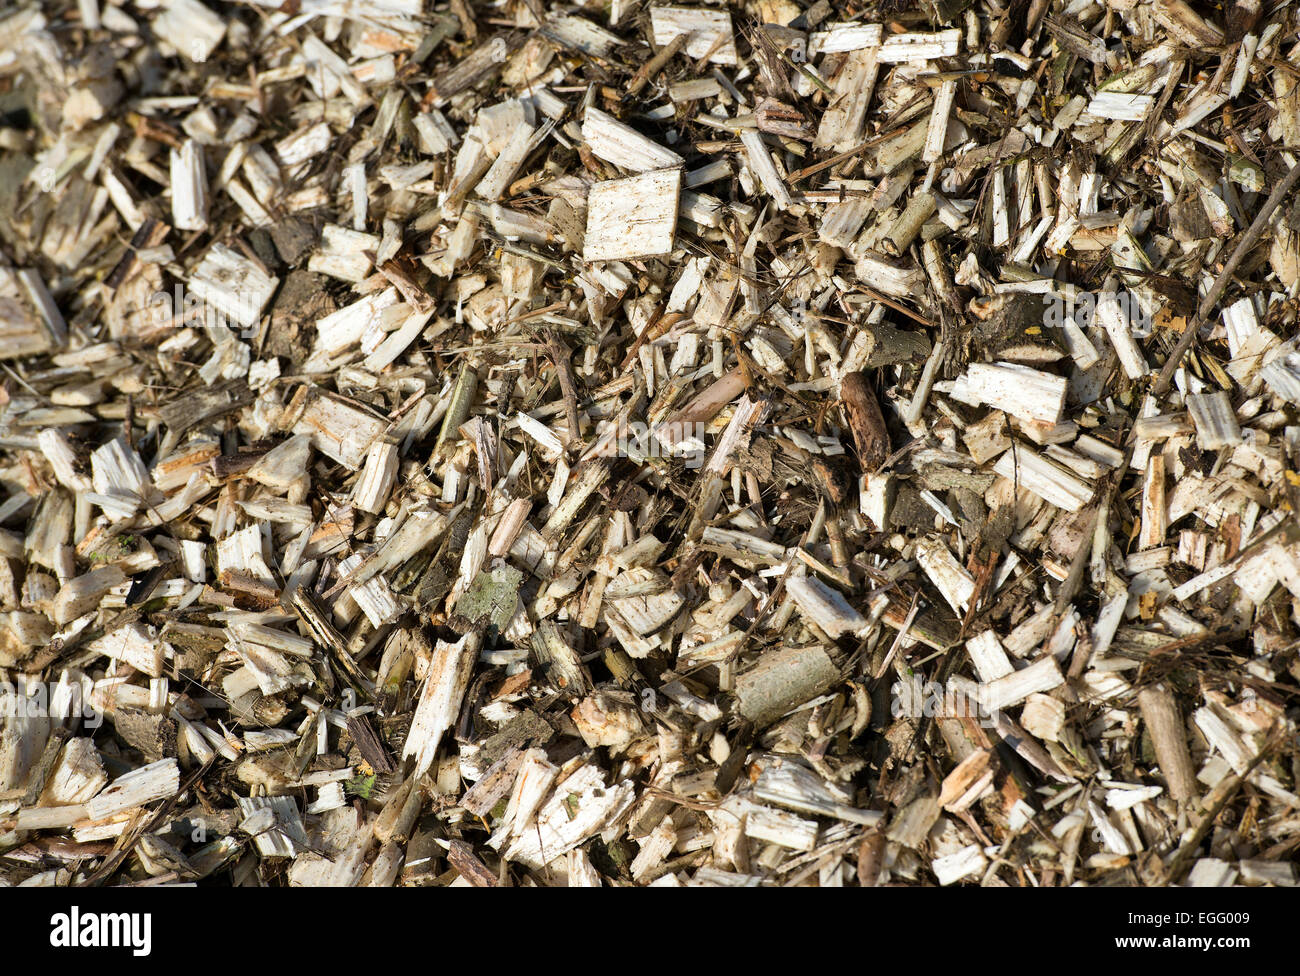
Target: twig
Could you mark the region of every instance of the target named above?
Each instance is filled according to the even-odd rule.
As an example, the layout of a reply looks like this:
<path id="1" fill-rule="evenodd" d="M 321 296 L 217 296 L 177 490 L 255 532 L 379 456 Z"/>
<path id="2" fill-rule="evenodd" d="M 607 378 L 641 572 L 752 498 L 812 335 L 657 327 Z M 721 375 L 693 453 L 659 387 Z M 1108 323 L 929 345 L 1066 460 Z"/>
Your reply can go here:
<path id="1" fill-rule="evenodd" d="M 1174 374 L 1198 333 L 1200 327 L 1213 311 L 1237 268 L 1262 234 L 1273 213 L 1300 179 L 1300 163 L 1297 163 L 1275 188 L 1239 242 L 1201 304 L 1195 317 L 1185 328 L 1181 338 L 1168 357 L 1152 389 L 1155 395 L 1163 394 L 1168 388 Z"/>
<path id="2" fill-rule="evenodd" d="M 581 436 L 579 426 L 578 403 L 576 388 L 568 348 L 549 330 L 546 335 L 547 349 L 556 368 L 563 398 L 567 427 L 567 439 L 570 446 L 581 443 Z"/>

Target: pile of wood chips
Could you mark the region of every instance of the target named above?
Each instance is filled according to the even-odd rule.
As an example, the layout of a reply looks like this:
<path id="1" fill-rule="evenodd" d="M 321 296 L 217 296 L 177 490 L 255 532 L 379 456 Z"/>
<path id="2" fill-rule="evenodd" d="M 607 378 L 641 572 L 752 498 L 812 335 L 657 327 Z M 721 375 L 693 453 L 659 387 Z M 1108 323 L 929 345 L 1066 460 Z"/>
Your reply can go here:
<path id="1" fill-rule="evenodd" d="M 1300 834 L 1300 474 L 1300 205 L 1300 19 L 1293 4 L 1167 0 L 747 0 L 684 6 L 499 0 L 52 0 L 0 14 L 0 885 L 880 885 L 1295 885 Z"/>

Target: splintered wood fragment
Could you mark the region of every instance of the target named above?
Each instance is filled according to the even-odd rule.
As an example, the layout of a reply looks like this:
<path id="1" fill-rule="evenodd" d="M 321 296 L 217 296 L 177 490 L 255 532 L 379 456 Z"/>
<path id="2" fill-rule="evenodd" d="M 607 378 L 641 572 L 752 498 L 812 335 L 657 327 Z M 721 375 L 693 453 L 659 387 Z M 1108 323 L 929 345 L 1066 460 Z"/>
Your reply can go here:
<path id="1" fill-rule="evenodd" d="M 747 130 L 740 135 L 750 166 L 765 190 L 772 199 L 778 210 L 788 210 L 795 200 L 789 189 L 777 170 L 770 153 L 763 141 L 761 134 L 755 130 Z"/>
<path id="2" fill-rule="evenodd" d="M 299 389 L 286 411 L 289 416 L 296 417 L 292 430 L 297 434 L 308 435 L 312 447 L 351 470 L 360 469 L 371 443 L 384 432 L 385 425 L 383 421 L 348 401 L 324 391 L 303 386 Z"/>
<path id="3" fill-rule="evenodd" d="M 452 388 L 450 399 L 435 445 L 430 464 L 434 464 L 448 457 L 454 448 L 457 438 L 451 435 L 458 434 L 460 428 L 468 418 L 478 387 L 479 378 L 477 369 L 473 363 L 464 363 Z"/>
<path id="4" fill-rule="evenodd" d="M 941 886 L 946 886 L 977 875 L 985 869 L 988 863 L 987 859 L 978 845 L 971 844 L 964 847 L 950 854 L 931 859 L 930 866 Z"/>
<path id="5" fill-rule="evenodd" d="M 308 270 L 355 283 L 363 281 L 369 274 L 373 266 L 373 257 L 382 242 L 379 237 L 337 225 L 327 225 L 322 231 L 320 245 L 308 262 Z"/>
<path id="6" fill-rule="evenodd" d="M 598 691 L 582 700 L 570 711 L 570 715 L 584 743 L 590 748 L 605 747 L 617 750 L 625 747 L 645 731 L 634 696 L 627 692 Z"/>
<path id="7" fill-rule="evenodd" d="M 879 140 L 874 139 L 864 142 L 866 118 L 873 94 L 879 68 L 876 46 L 855 50 L 849 52 L 834 84 L 836 98 L 822 116 L 813 145 L 817 148 L 833 147 L 838 153 L 830 159 L 805 168 L 791 175 L 791 182 L 795 182 L 861 153 Z"/>
<path id="8" fill-rule="evenodd" d="M 892 256 L 899 256 L 905 254 L 925 223 L 934 213 L 937 207 L 936 200 L 932 194 L 925 192 L 918 192 L 911 197 L 907 206 L 897 219 L 883 241 L 881 247 L 884 252 Z"/>
<path id="9" fill-rule="evenodd" d="M 930 536 L 917 541 L 917 559 L 927 574 L 954 611 L 961 613 L 968 609 L 975 592 L 975 582 L 941 541 Z"/>
<path id="10" fill-rule="evenodd" d="M 942 361 L 948 353 L 949 345 L 947 341 L 942 340 L 933 347 L 926 362 L 911 399 L 903 412 L 903 420 L 910 428 L 919 423 L 934 385 L 935 380 Z"/>
<path id="11" fill-rule="evenodd" d="M 1152 5 L 1152 15 L 1157 22 L 1169 30 L 1178 41 L 1192 48 L 1217 47 L 1223 43 L 1223 31 L 1216 25 L 1207 21 L 1193 10 L 1191 6 L 1182 0 L 1156 0 Z"/>
<path id="12" fill-rule="evenodd" d="M 954 396 L 971 403 L 982 404 L 998 409 L 1032 423 L 1054 425 L 1060 421 L 1064 413 L 1067 383 L 1065 378 L 1026 366 L 1006 362 L 994 364 L 976 363 L 970 364 L 960 389 L 954 388 Z"/>
<path id="13" fill-rule="evenodd" d="M 925 279 L 924 273 L 908 261 L 888 258 L 882 254 L 866 252 L 859 255 L 855 264 L 855 272 L 858 278 L 872 290 L 892 298 L 911 298 L 923 288 Z"/>
<path id="14" fill-rule="evenodd" d="M 449 842 L 447 856 L 448 862 L 470 886 L 493 888 L 502 886 L 496 874 L 489 870 L 473 852 L 471 845 L 462 840 L 453 840 Z"/>
<path id="15" fill-rule="evenodd" d="M 788 104 L 769 98 L 764 98 L 758 104 L 755 119 L 759 131 L 782 137 L 806 141 L 813 139 L 813 133 L 805 127 L 803 114 Z"/>
<path id="16" fill-rule="evenodd" d="M 565 530 L 586 501 L 610 475 L 610 466 L 605 459 L 595 459 L 583 464 L 565 490 L 562 500 L 557 504 L 541 531 L 544 536 L 554 539 Z"/>
<path id="17" fill-rule="evenodd" d="M 504 556 L 511 551 L 528 523 L 528 516 L 533 504 L 526 499 L 514 499 L 507 508 L 488 542 L 488 555 L 493 558 Z"/>
<path id="18" fill-rule="evenodd" d="M 316 596 L 305 587 L 297 587 L 292 594 L 290 606 L 305 626 L 315 642 L 328 650 L 353 687 L 370 696 L 371 684 L 348 652 L 343 638 Z"/>
<path id="19" fill-rule="evenodd" d="M 977 675 L 982 681 L 987 683 L 1010 674 L 1014 670 L 996 633 L 990 629 L 967 640 L 966 647 Z"/>
<path id="20" fill-rule="evenodd" d="M 274 145 L 275 155 L 284 166 L 294 166 L 327 151 L 331 144 L 333 137 L 328 124 L 323 121 L 312 124 L 306 124 L 278 141 Z"/>
<path id="21" fill-rule="evenodd" d="M 403 758 L 413 757 L 416 777 L 424 774 L 433 764 L 443 735 L 455 724 L 481 642 L 478 634 L 470 632 L 454 643 L 440 640 L 436 643 L 403 750 Z"/>
<path id="22" fill-rule="evenodd" d="M 908 33 L 896 34 L 886 38 L 877 51 L 876 56 L 881 63 L 893 63 L 923 61 L 946 57 L 952 57 L 957 54 L 961 39 L 961 31 L 955 28 L 934 33 Z"/>
<path id="23" fill-rule="evenodd" d="M 1259 375 L 1275 394 L 1294 404 L 1300 403 L 1300 354 L 1290 353 L 1279 356 L 1259 369 Z"/>
<path id="24" fill-rule="evenodd" d="M 1100 92 L 1087 104 L 1086 111 L 1088 115 L 1101 119 L 1142 122 L 1155 100 L 1153 96 L 1118 92 Z"/>
<path id="25" fill-rule="evenodd" d="M 587 220 L 583 248 L 583 261 L 619 260 L 664 255 L 673 249 L 681 192 L 681 169 L 667 169 L 593 185 L 589 191 Z"/>
<path id="26" fill-rule="evenodd" d="M 460 805 L 475 816 L 485 817 L 513 789 L 516 776 L 524 760 L 524 753 L 519 747 L 510 747 L 461 798 Z"/>
<path id="27" fill-rule="evenodd" d="M 1163 544 L 1168 530 L 1168 512 L 1165 488 L 1165 466 L 1163 454 L 1153 453 L 1148 460 L 1144 481 L 1140 515 L 1141 525 L 1138 542 L 1140 548 L 1152 548 Z"/>
<path id="28" fill-rule="evenodd" d="M 1168 785 L 1171 796 L 1180 803 L 1194 799 L 1198 793 L 1194 766 L 1188 749 L 1185 721 L 1172 692 L 1163 682 L 1146 687 L 1138 693 L 1138 701 L 1143 719 L 1151 736 L 1158 763 Z"/>
<path id="29" fill-rule="evenodd" d="M 226 35 L 227 21 L 197 0 L 168 0 L 161 6 L 161 12 L 152 20 L 152 30 L 184 57 L 196 64 L 206 63 Z"/>
<path id="30" fill-rule="evenodd" d="M 35 805 L 46 788 L 46 784 L 60 760 L 64 744 L 71 735 L 70 730 L 59 728 L 53 730 L 45 742 L 40 755 L 32 764 L 28 773 L 26 790 L 22 797 L 22 805 L 27 806 Z"/>
<path id="31" fill-rule="evenodd" d="M 737 557 L 751 557 L 755 560 L 775 565 L 784 561 L 789 554 L 786 548 L 769 542 L 751 534 L 709 526 L 702 531 L 701 542 L 705 547 Z"/>
<path id="32" fill-rule="evenodd" d="M 520 36 L 513 32 L 503 32 L 486 39 L 466 56 L 455 60 L 454 66 L 434 77 L 432 87 L 434 107 L 442 107 L 452 97 L 473 86 L 501 69 L 520 42 Z"/>
<path id="33" fill-rule="evenodd" d="M 1016 443 L 995 462 L 993 470 L 1001 476 L 1032 492 L 1050 503 L 1071 512 L 1078 511 L 1092 499 L 1093 488 L 1066 469 L 1022 444 Z"/>
<path id="34" fill-rule="evenodd" d="M 289 438 L 257 459 L 245 473 L 246 477 L 278 492 L 285 492 L 306 473 L 311 454 L 311 437 L 301 434 Z"/>
<path id="35" fill-rule="evenodd" d="M 237 797 L 237 803 L 243 818 L 238 828 L 251 838 L 256 849 L 263 857 L 294 857 L 299 851 L 310 846 L 295 798 L 288 796 Z"/>
<path id="36" fill-rule="evenodd" d="M 967 809 L 992 785 L 995 770 L 991 767 L 993 752 L 989 749 L 975 750 L 955 767 L 943 781 L 938 801 L 940 806 L 955 812 Z"/>
<path id="37" fill-rule="evenodd" d="M 826 30 L 813 32 L 808 45 L 808 54 L 833 54 L 878 47 L 882 37 L 882 26 L 878 24 L 859 24 L 842 23 L 830 25 Z"/>
<path id="38" fill-rule="evenodd" d="M 173 223 L 178 229 L 194 231 L 206 229 L 208 222 L 208 188 L 201 147 L 192 138 L 184 143 L 179 151 L 171 150 L 170 165 Z"/>
<path id="39" fill-rule="evenodd" d="M 745 828 L 746 835 L 755 839 L 797 851 L 810 851 L 815 847 L 819 830 L 818 822 L 799 817 L 791 813 L 764 808 L 760 808 L 751 812 L 746 819 Z"/>
<path id="40" fill-rule="evenodd" d="M 999 411 L 990 411 L 983 419 L 974 424 L 968 425 L 961 436 L 972 459 L 978 464 L 984 464 L 991 460 L 1011 446 L 1011 441 L 1008 431 L 1006 415 Z"/>
<path id="41" fill-rule="evenodd" d="M 1126 374 L 1131 379 L 1140 379 L 1150 371 L 1149 367 L 1135 338 L 1133 324 L 1127 304 L 1120 302 L 1114 291 L 1105 291 L 1098 296 L 1096 311 L 1096 316 L 1104 328 L 1118 356 Z"/>
<path id="42" fill-rule="evenodd" d="M 54 596 L 50 609 L 50 616 L 54 623 L 60 626 L 67 624 L 98 606 L 99 602 L 106 593 L 126 582 L 126 575 L 117 566 L 107 566 L 93 570 L 69 580 L 60 587 Z"/>
<path id="43" fill-rule="evenodd" d="M 1158 441 L 1193 433 L 1195 429 L 1190 413 L 1177 413 L 1175 414 L 1160 414 L 1139 418 L 1134 422 L 1133 431 L 1135 437 L 1146 440 Z"/>
<path id="44" fill-rule="evenodd" d="M 942 82 L 935 96 L 928 125 L 925 144 L 921 160 L 927 164 L 937 161 L 943 154 L 949 127 L 949 121 L 957 90 L 957 83 L 954 79 Z"/>
<path id="45" fill-rule="evenodd" d="M 359 510 L 376 514 L 382 513 L 397 479 L 399 460 L 398 445 L 377 439 L 368 449 L 365 461 L 353 495 L 353 505 Z"/>
<path id="46" fill-rule="evenodd" d="M 1228 394 L 1221 390 L 1212 393 L 1188 395 L 1187 406 L 1196 430 L 1198 446 L 1203 450 L 1217 450 L 1239 444 L 1243 437 Z"/>
<path id="47" fill-rule="evenodd" d="M 107 655 L 112 658 L 123 662 L 152 677 L 161 677 L 163 668 L 165 647 L 151 627 L 147 629 L 137 622 L 113 630 L 88 644 L 87 650 Z"/>
<path id="48" fill-rule="evenodd" d="M 253 401 L 255 394 L 243 380 L 235 380 L 203 389 L 185 391 L 186 395 L 159 407 L 159 418 L 169 429 L 172 436 L 177 438 L 191 428 L 211 419 L 236 411 Z"/>
<path id="49" fill-rule="evenodd" d="M 844 633 L 860 630 L 867 625 L 866 619 L 851 606 L 841 593 L 813 577 L 801 576 L 786 580 L 786 589 L 807 618 L 830 637 L 835 638 Z"/>
<path id="50" fill-rule="evenodd" d="M 90 820 L 103 820 L 117 813 L 174 795 L 178 791 L 180 784 L 179 766 L 174 758 L 167 758 L 135 769 L 119 777 L 86 804 L 86 813 Z"/>
<path id="51" fill-rule="evenodd" d="M 685 163 L 683 158 L 597 108 L 591 107 L 586 110 L 581 130 L 583 138 L 593 154 L 625 170 L 636 173 L 680 167 Z"/>
<path id="52" fill-rule="evenodd" d="M 858 197 L 828 207 L 819 229 L 819 236 L 823 242 L 841 248 L 848 248 L 854 241 L 873 208 L 869 198 Z"/>
<path id="53" fill-rule="evenodd" d="M 1065 680 L 1055 659 L 1048 656 L 1022 669 L 978 686 L 977 695 L 980 704 L 990 712 L 998 712 L 1021 702 L 1033 694 L 1049 691 L 1063 684 Z"/>
<path id="54" fill-rule="evenodd" d="M 268 274 L 261 265 L 222 244 L 214 244 L 190 275 L 189 284 L 195 295 L 218 310 L 244 329 L 253 329 L 279 284 L 278 277 Z"/>
<path id="55" fill-rule="evenodd" d="M 575 16 L 564 16 L 542 21 L 541 34 L 563 47 L 567 47 L 593 57 L 607 58 L 613 49 L 624 42 L 619 36 L 604 30 L 586 19 Z"/>
<path id="56" fill-rule="evenodd" d="M 0 359 L 18 358 L 53 351 L 65 341 L 66 327 L 63 318 L 38 273 L 33 270 L 16 270 L 0 267 Z"/>
<path id="57" fill-rule="evenodd" d="M 761 423 L 771 408 L 771 399 L 762 395 L 754 399 L 745 395 L 738 403 L 726 428 L 718 439 L 705 467 L 705 472 L 721 477 L 731 469 L 736 452 L 748 446 L 754 429 Z"/>
<path id="58" fill-rule="evenodd" d="M 809 769 L 775 755 L 761 756 L 760 770 L 753 787 L 753 796 L 760 801 L 811 815 L 827 817 L 874 828 L 882 823 L 884 816 L 880 811 L 859 809 L 852 806 L 853 793 L 837 784 L 818 776 Z M 931 819 L 925 830 L 935 822 Z"/>
<path id="59" fill-rule="evenodd" d="M 99 793 L 109 780 L 99 753 L 90 738 L 78 736 L 64 740 L 56 762 L 45 779 L 39 797 L 43 805 L 56 806 L 87 803 Z"/>
<path id="60" fill-rule="evenodd" d="M 590 691 L 590 681 L 578 655 L 553 621 L 542 621 L 534 632 L 532 638 L 532 647 L 538 661 L 546 671 L 550 679 L 563 694 L 579 698 Z"/>
<path id="61" fill-rule="evenodd" d="M 635 800 L 631 783 L 621 782 L 612 786 L 606 783 L 604 773 L 597 767 L 587 763 L 568 776 L 560 786 L 536 811 L 530 826 L 524 827 L 503 854 L 506 858 L 539 869 L 568 853 L 628 810 Z"/>
<path id="62" fill-rule="evenodd" d="M 366 581 L 354 585 L 347 590 L 349 595 L 362 610 L 373 626 L 378 628 L 395 621 L 401 612 L 401 607 L 394 597 L 385 579 L 381 576 L 376 576 Z M 341 561 L 339 565 L 340 574 L 347 575 L 359 567 L 363 557 L 359 554 L 354 554 Z"/>
<path id="63" fill-rule="evenodd" d="M 476 193 L 485 200 L 496 201 L 505 193 L 534 145 L 535 130 L 529 123 L 520 121 L 507 143 L 475 189 Z"/>
<path id="64" fill-rule="evenodd" d="M 693 59 L 707 58 L 708 62 L 723 65 L 736 65 L 738 61 L 731 16 L 728 11 L 674 6 L 657 6 L 650 9 L 652 37 L 656 46 L 667 45 L 680 35 L 688 37 L 684 52 Z"/>

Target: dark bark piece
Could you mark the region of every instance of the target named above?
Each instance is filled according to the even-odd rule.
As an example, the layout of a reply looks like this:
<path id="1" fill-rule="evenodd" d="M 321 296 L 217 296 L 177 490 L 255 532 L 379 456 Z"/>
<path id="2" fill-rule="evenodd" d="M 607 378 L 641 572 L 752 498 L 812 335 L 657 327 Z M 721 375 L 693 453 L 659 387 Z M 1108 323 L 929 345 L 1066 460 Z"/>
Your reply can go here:
<path id="1" fill-rule="evenodd" d="M 517 747 L 511 747 L 488 769 L 487 773 L 465 792 L 460 801 L 463 808 L 478 817 L 486 817 L 497 804 L 508 795 L 514 784 L 515 778 L 523 757 L 523 750 Z"/>
<path id="2" fill-rule="evenodd" d="M 1023 295 L 1013 294 L 975 303 L 974 310 L 978 320 L 971 339 L 976 361 L 990 362 L 1005 361 L 1030 365 L 1051 364 L 1067 356 L 1056 337 L 1057 328 L 1050 326 L 1048 319 L 1049 303 L 1056 299 L 1039 295 Z"/>
<path id="3" fill-rule="evenodd" d="M 136 709 L 118 708 L 113 720 L 117 735 L 130 745 L 140 750 L 147 762 L 154 762 L 167 757 L 177 756 L 177 723 L 165 715 Z"/>
<path id="4" fill-rule="evenodd" d="M 437 76 L 433 82 L 432 89 L 439 99 L 448 99 L 486 79 L 499 70 L 513 51 L 522 41 L 522 33 L 511 31 L 499 33 L 486 40 L 449 70 Z"/>
<path id="5" fill-rule="evenodd" d="M 286 278 L 277 294 L 272 307 L 271 320 L 266 339 L 265 350 L 268 355 L 283 356 L 293 363 L 299 363 L 307 357 L 316 322 L 338 310 L 337 303 L 327 290 L 328 278 L 303 270 L 294 270 Z"/>
<path id="6" fill-rule="evenodd" d="M 474 887 L 501 887 L 496 875 L 492 873 L 474 853 L 472 847 L 464 841 L 452 840 L 447 853 L 449 863 L 459 872 L 462 878 Z"/>
<path id="7" fill-rule="evenodd" d="M 275 223 L 270 230 L 270 235 L 280 259 L 286 266 L 293 267 L 299 265 L 311 249 L 316 245 L 319 235 L 313 225 L 301 219 L 290 217 Z M 294 272 L 299 275 L 307 272 Z"/>
<path id="8" fill-rule="evenodd" d="M 386 775 L 393 773 L 397 768 L 386 747 L 375 731 L 367 715 L 349 715 L 347 719 L 348 730 L 364 759 L 377 774 Z"/>
<path id="9" fill-rule="evenodd" d="M 840 397 L 845 409 L 846 418 L 856 446 L 859 463 L 862 473 L 867 474 L 874 472 L 885 462 L 891 451 L 890 439 L 878 401 L 864 372 L 855 372 L 847 375 L 841 380 Z"/>
<path id="10" fill-rule="evenodd" d="M 512 720 L 483 743 L 480 753 L 484 762 L 494 763 L 513 748 L 522 748 L 532 744 L 545 745 L 555 734 L 555 729 L 535 711 L 530 709 Z"/>
<path id="11" fill-rule="evenodd" d="M 881 323 L 870 331 L 871 350 L 866 363 L 867 367 L 872 369 L 905 363 L 923 364 L 929 356 L 932 348 L 931 341 L 925 333 L 918 330 L 899 330 L 885 323 Z"/>
<path id="12" fill-rule="evenodd" d="M 252 402 L 254 393 L 243 380 L 233 380 L 211 388 L 194 390 L 158 408 L 159 417 L 174 435 L 179 435 L 199 424 L 234 411 Z"/>
<path id="13" fill-rule="evenodd" d="M 49 777 L 56 765 L 64 745 L 71 736 L 71 730 L 59 728 L 52 731 L 41 755 L 34 765 L 29 774 L 25 793 L 22 799 L 23 806 L 31 806 L 36 804 L 44 790 Z"/>

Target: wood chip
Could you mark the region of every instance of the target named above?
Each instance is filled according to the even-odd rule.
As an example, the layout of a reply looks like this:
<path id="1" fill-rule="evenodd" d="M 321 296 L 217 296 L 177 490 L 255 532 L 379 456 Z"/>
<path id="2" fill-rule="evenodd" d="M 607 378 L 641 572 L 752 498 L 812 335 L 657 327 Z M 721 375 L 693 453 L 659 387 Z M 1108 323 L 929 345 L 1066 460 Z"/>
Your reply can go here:
<path id="1" fill-rule="evenodd" d="M 347 3 L 77 2 L 0 16 L 0 691 L 0 886 L 451 886 L 1294 886 L 1300 574 L 1300 350 L 1295 339 L 1300 280 L 1300 109 L 1293 4 L 1136 2 L 837 6 L 822 0 L 587 6 L 362 0 Z"/>

